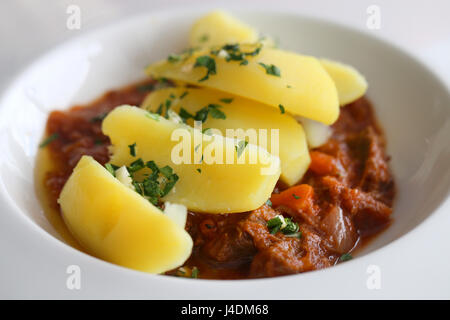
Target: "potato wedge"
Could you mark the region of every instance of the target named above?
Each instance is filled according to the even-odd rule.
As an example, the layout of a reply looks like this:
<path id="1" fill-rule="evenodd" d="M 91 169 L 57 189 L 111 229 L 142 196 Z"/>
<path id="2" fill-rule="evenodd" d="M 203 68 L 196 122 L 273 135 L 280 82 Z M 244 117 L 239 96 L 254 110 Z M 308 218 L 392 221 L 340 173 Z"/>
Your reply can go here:
<path id="1" fill-rule="evenodd" d="M 206 135 L 184 124 L 179 124 L 139 108 L 128 106 L 122 106 L 115 109 L 103 120 L 102 129 L 104 133 L 109 136 L 113 145 L 111 163 L 120 166 L 129 164 L 140 157 L 145 161 L 153 160 L 159 167 L 169 165 L 180 178 L 175 186 L 162 200 L 184 205 L 189 209 L 196 212 L 223 213 L 243 212 L 255 209 L 262 205 L 269 197 L 280 175 L 280 158 L 271 155 L 265 150 L 249 143 L 245 148 L 238 148 L 239 143 L 232 139 L 225 138 L 219 135 L 212 136 Z M 136 157 L 131 156 L 128 146 L 136 143 Z M 249 161 L 256 158 L 255 163 Z"/>
<path id="2" fill-rule="evenodd" d="M 123 266 L 150 273 L 161 273 L 182 265 L 191 254 L 193 243 L 191 237 L 182 227 L 137 193 L 125 186 L 90 156 L 83 156 L 78 163 L 63 189 L 58 202 L 61 206 L 63 218 L 72 234 L 89 253 L 104 260 Z"/>
<path id="3" fill-rule="evenodd" d="M 190 46 L 194 47 L 210 45 L 223 45 L 228 43 L 245 42 L 253 42 L 257 41 L 254 29 L 238 20 L 226 12 L 213 12 L 197 20 L 191 28 Z M 367 82 L 363 76 L 352 66 L 326 59 L 319 59 L 322 65 L 332 78 L 337 88 L 340 106 L 350 103 L 363 96 L 367 89 Z M 204 33 L 209 35 L 208 41 L 203 42 L 195 41 L 198 39 L 197 34 L 199 29 L 204 30 Z"/>
<path id="4" fill-rule="evenodd" d="M 258 34 L 256 30 L 240 21 L 224 11 L 217 10 L 219 11 L 214 11 L 203 16 L 196 21 L 191 28 L 189 36 L 189 42 L 192 47 L 220 45 L 224 43 L 221 39 L 226 39 L 226 43 L 256 42 L 258 39 Z"/>
<path id="5" fill-rule="evenodd" d="M 338 92 L 339 100 L 339 104 L 343 106 L 352 102 L 363 96 L 366 92 L 368 87 L 368 83 L 361 73 L 353 67 L 349 65 L 334 61 L 326 59 L 320 59 L 321 63 L 333 80 L 336 86 Z"/>
<path id="6" fill-rule="evenodd" d="M 282 114 L 279 110 L 252 100 L 234 96 L 217 90 L 204 88 L 184 88 L 180 87 L 157 90 L 147 96 L 141 107 L 154 113 L 169 100 L 171 110 L 180 113 L 180 107 L 193 115 L 203 107 L 213 103 L 221 106 L 220 110 L 226 115 L 226 119 L 216 118 L 210 115 L 203 124 L 203 128 L 214 128 L 220 130 L 222 135 L 233 138 L 232 131 L 227 135 L 226 129 L 241 129 L 248 132 L 249 136 L 254 133 L 253 142 L 250 138 L 249 143 L 257 144 L 272 153 L 276 152 L 281 161 L 281 179 L 289 185 L 292 185 L 299 181 L 309 167 L 310 159 L 304 131 L 302 127 L 293 117 L 286 113 Z M 278 138 L 272 143 L 277 143 L 272 151 L 271 130 L 278 130 Z M 257 135 L 260 129 L 267 131 L 267 139 Z M 193 119 L 189 119 L 187 123 L 193 126 Z"/>
<path id="7" fill-rule="evenodd" d="M 185 55 L 177 61 L 164 60 L 146 67 L 147 75 L 157 78 L 163 77 L 182 81 L 223 91 L 267 104 L 278 109 L 280 104 L 289 112 L 328 124 L 334 123 L 339 114 L 339 105 L 337 91 L 334 82 L 316 58 L 270 48 L 262 47 L 258 54 L 246 57 L 248 64 L 242 66 L 242 61 L 228 60 L 226 55 L 219 52 L 216 56 L 207 49 L 200 49 Z M 258 44 L 241 45 L 239 49 L 243 52 L 255 52 L 259 46 Z"/>

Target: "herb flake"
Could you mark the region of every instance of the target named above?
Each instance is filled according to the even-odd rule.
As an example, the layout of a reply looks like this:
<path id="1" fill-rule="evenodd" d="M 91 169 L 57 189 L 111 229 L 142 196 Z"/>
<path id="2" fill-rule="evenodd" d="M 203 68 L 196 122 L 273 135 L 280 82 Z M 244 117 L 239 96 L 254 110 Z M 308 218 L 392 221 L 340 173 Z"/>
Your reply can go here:
<path id="1" fill-rule="evenodd" d="M 272 64 L 267 64 L 260 62 L 259 65 L 260 65 L 265 69 L 266 73 L 267 74 L 279 77 L 281 76 L 281 72 L 279 68 L 276 66 Z"/>
<path id="2" fill-rule="evenodd" d="M 59 134 L 58 133 L 54 133 L 50 135 L 39 144 L 39 148 L 43 148 L 50 144 L 52 142 L 59 138 Z"/>

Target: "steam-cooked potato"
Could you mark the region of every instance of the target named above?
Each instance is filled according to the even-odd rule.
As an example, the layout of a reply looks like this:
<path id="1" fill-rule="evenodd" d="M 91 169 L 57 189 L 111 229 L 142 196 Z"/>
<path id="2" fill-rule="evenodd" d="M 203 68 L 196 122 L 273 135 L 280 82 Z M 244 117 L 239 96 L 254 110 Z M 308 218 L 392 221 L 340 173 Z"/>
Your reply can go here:
<path id="1" fill-rule="evenodd" d="M 281 179 L 288 184 L 292 185 L 299 181 L 308 168 L 310 161 L 308 148 L 302 126 L 290 115 L 272 107 L 250 100 L 241 97 L 237 97 L 217 90 L 202 88 L 169 88 L 155 91 L 149 94 L 141 106 L 146 109 L 155 112 L 168 101 L 170 101 L 170 110 L 180 113 L 180 107 L 192 115 L 211 104 L 222 106 L 218 109 L 227 117 L 223 119 L 209 115 L 203 124 L 203 128 L 215 128 L 220 130 L 222 135 L 233 137 L 231 131 L 227 134 L 226 129 L 241 129 L 248 132 L 250 137 L 254 132 L 254 142 L 249 141 L 279 155 L 281 162 Z M 271 133 L 273 129 L 278 130 L 279 135 L 272 142 Z M 263 134 L 259 135 L 260 129 L 265 130 L 267 138 L 265 140 Z M 186 123 L 193 125 L 193 119 L 189 119 Z"/>
<path id="2" fill-rule="evenodd" d="M 227 43 L 254 42 L 258 41 L 258 34 L 256 30 L 223 11 L 213 11 L 198 19 L 191 28 L 189 38 L 189 42 L 192 47 L 221 45 L 224 43 L 221 39 L 227 39 Z"/>
<path id="3" fill-rule="evenodd" d="M 339 114 L 339 107 L 337 91 L 334 82 L 316 58 L 270 48 L 261 47 L 257 44 L 246 44 L 226 50 L 222 49 L 212 52 L 208 49 L 200 49 L 193 52 L 184 54 L 176 59 L 170 58 L 148 66 L 146 71 L 150 76 L 158 78 L 164 77 L 216 89 L 264 103 L 278 109 L 281 104 L 287 111 L 295 115 L 299 115 L 328 124 L 334 123 Z M 244 54 L 243 60 L 234 60 L 230 57 L 239 55 Z"/>
<path id="4" fill-rule="evenodd" d="M 336 85 L 338 93 L 340 106 L 342 106 L 352 102 L 363 96 L 367 90 L 368 85 L 366 80 L 358 70 L 351 66 L 339 62 L 333 61 L 326 59 L 321 59 L 320 62 L 331 77 Z"/>
<path id="5" fill-rule="evenodd" d="M 190 45 L 194 47 L 216 45 L 221 45 L 239 42 L 253 42 L 257 41 L 256 36 L 256 31 L 251 27 L 246 25 L 229 14 L 225 12 L 213 12 L 197 20 L 194 24 L 191 30 Z M 334 81 L 337 88 L 339 99 L 339 103 L 341 106 L 352 102 L 364 95 L 367 89 L 367 83 L 364 77 L 352 66 L 322 58 L 320 61 L 322 65 Z M 191 36 L 197 33 L 199 29 L 204 30 L 204 33 L 209 35 L 207 42 L 199 42 L 197 36 Z"/>
<path id="6" fill-rule="evenodd" d="M 280 175 L 280 158 L 271 155 L 264 149 L 251 144 L 246 145 L 243 141 L 238 142 L 233 139 L 225 138 L 219 135 L 212 136 L 206 135 L 183 124 L 179 124 L 139 108 L 127 106 L 123 106 L 115 109 L 103 120 L 102 131 L 111 138 L 113 154 L 110 162 L 116 166 L 128 165 L 133 161 L 140 158 L 145 161 L 153 160 L 160 167 L 169 165 L 180 178 L 173 188 L 162 200 L 184 205 L 192 211 L 212 213 L 224 213 L 243 212 L 255 209 L 262 205 L 269 197 Z M 129 145 L 135 144 L 135 156 L 131 156 Z"/>
<path id="7" fill-rule="evenodd" d="M 90 156 L 83 156 L 65 185 L 58 200 L 64 220 L 72 234 L 89 253 L 100 258 L 113 263 L 134 269 L 152 273 L 161 273 L 182 265 L 190 255 L 193 243 L 191 237 L 178 222 L 172 219 L 133 190 L 124 185 Z"/>

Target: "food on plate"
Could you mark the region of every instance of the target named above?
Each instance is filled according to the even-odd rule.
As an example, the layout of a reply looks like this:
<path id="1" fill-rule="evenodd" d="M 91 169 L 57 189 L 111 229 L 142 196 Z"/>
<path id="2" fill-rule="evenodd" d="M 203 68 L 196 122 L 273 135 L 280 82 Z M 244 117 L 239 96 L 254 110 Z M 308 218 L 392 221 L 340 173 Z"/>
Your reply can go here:
<path id="1" fill-rule="evenodd" d="M 386 142 L 366 93 L 368 86 L 364 76 L 349 64 L 278 49 L 272 37 L 259 35 L 257 30 L 222 11 L 215 11 L 198 19 L 191 28 L 186 50 L 179 53 L 168 53 L 167 59 L 149 64 L 145 69 L 149 77 L 141 82 L 108 92 L 88 105 L 74 107 L 66 111 L 54 111 L 49 116 L 44 140 L 40 144 L 36 172 L 36 185 L 46 215 L 67 243 L 101 259 L 137 270 L 181 277 L 213 279 L 248 279 L 300 273 L 329 267 L 348 260 L 371 239 L 390 225 L 395 191 L 395 185 L 385 148 Z"/>
<path id="2" fill-rule="evenodd" d="M 246 42 L 253 43 L 258 41 L 259 36 L 257 30 L 248 25 L 247 25 L 234 17 L 223 11 L 214 11 L 200 18 L 192 25 L 189 36 L 189 43 L 191 47 L 210 46 L 220 45 L 226 43 L 239 43 Z M 222 41 L 222 39 L 226 39 L 226 41 Z"/>
<path id="3" fill-rule="evenodd" d="M 190 255 L 193 244 L 191 238 L 179 221 L 185 221 L 187 213 L 186 208 L 180 207 L 169 216 L 160 209 L 142 197 L 91 157 L 83 156 L 78 163 L 63 189 L 58 201 L 60 205 L 63 218 L 72 234 L 88 252 L 102 259 L 127 267 L 147 272 L 158 273 L 173 269 L 181 265 Z M 119 168 L 115 173 L 121 173 Z"/>
<path id="4" fill-rule="evenodd" d="M 257 42 L 258 36 L 256 31 L 251 27 L 244 24 L 225 12 L 219 11 L 215 11 L 206 15 L 198 20 L 191 29 L 190 46 L 194 48 L 209 46 L 217 46 L 235 43 L 253 43 Z M 345 64 L 327 59 L 318 59 L 322 66 L 332 78 L 336 86 L 340 105 L 342 106 L 356 100 L 364 95 L 368 86 L 367 82 L 361 73 L 353 67 Z M 274 41 L 270 37 L 259 35 L 259 42 L 269 47 L 273 46 Z M 197 41 L 200 39 L 206 39 L 209 41 Z"/>
<path id="5" fill-rule="evenodd" d="M 144 166 L 147 161 L 154 161 L 158 167 L 168 166 L 177 176 L 174 186 L 168 193 L 162 196 L 162 200 L 185 205 L 188 209 L 198 212 L 221 213 L 243 212 L 255 209 L 262 205 L 269 197 L 280 175 L 280 162 L 278 157 L 272 155 L 265 150 L 251 144 L 246 145 L 219 135 L 210 136 L 183 124 L 176 123 L 165 118 L 136 107 L 126 106 L 120 106 L 112 111 L 103 121 L 102 130 L 110 139 L 112 144 L 112 154 L 109 162 L 119 167 L 135 163 L 138 168 Z M 255 155 L 255 164 L 248 161 Z M 143 174 L 151 170 L 150 168 L 143 168 Z M 225 157 L 230 157 L 232 161 L 227 164 Z M 214 157 L 214 152 L 224 157 Z M 186 148 L 182 151 L 183 143 L 186 143 Z M 268 174 L 261 174 L 265 170 Z"/>
<path id="6" fill-rule="evenodd" d="M 278 109 L 281 104 L 287 112 L 320 121 L 326 124 L 331 124 L 337 119 L 339 112 L 339 104 L 336 86 L 317 58 L 298 54 L 277 49 L 264 47 L 260 42 L 255 44 L 228 44 L 212 48 L 202 48 L 181 54 L 175 59 L 166 59 L 150 65 L 146 69 L 147 74 L 152 77 L 173 79 L 187 82 L 191 84 L 216 89 L 263 103 Z"/>
<path id="7" fill-rule="evenodd" d="M 366 79 L 353 67 L 339 62 L 333 61 L 326 59 L 319 59 L 322 65 L 333 80 L 336 86 L 339 98 L 339 102 L 341 106 L 348 104 L 363 96 L 367 90 L 368 85 Z"/>
<path id="8" fill-rule="evenodd" d="M 309 152 L 302 126 L 292 117 L 288 116 L 279 110 L 257 102 L 240 97 L 234 97 L 230 98 L 229 94 L 211 89 L 201 88 L 179 88 L 168 88 L 154 91 L 148 95 L 142 105 L 144 109 L 156 112 L 165 105 L 166 101 L 170 101 L 170 110 L 180 114 L 187 123 L 193 125 L 195 114 L 207 107 L 212 105 L 217 106 L 221 113 L 219 117 L 209 116 L 203 123 L 203 129 L 207 134 L 209 129 L 218 129 L 223 136 L 227 136 L 227 129 L 241 129 L 242 139 L 246 135 L 250 143 L 256 144 L 279 156 L 281 161 L 281 178 L 287 185 L 292 185 L 299 181 L 308 168 L 310 161 Z M 261 129 L 266 130 L 268 134 L 264 136 L 257 136 Z M 230 138 L 234 138 L 235 131 L 228 130 Z M 271 129 L 277 130 L 276 136 L 272 139 Z M 272 142 L 275 138 L 277 142 L 272 151 Z M 165 115 L 165 110 L 160 111 Z"/>

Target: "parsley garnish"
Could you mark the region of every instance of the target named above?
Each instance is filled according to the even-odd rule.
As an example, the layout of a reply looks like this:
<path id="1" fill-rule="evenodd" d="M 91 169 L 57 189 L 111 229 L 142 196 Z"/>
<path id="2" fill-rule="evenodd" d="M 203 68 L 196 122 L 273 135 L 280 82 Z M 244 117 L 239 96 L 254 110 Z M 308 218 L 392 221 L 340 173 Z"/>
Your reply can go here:
<path id="1" fill-rule="evenodd" d="M 241 61 L 240 65 L 248 65 L 248 60 L 244 57 L 249 56 L 256 56 L 260 52 L 262 48 L 262 44 L 258 44 L 258 45 L 253 51 L 249 52 L 242 52 L 239 44 L 226 44 L 219 49 L 213 50 L 212 49 L 211 54 L 218 56 L 222 55 L 222 53 L 224 53 L 225 59 L 227 62 L 232 61 Z"/>
<path id="2" fill-rule="evenodd" d="M 209 39 L 209 35 L 207 34 L 202 35 L 199 39 L 199 42 L 203 43 L 208 41 Z"/>
<path id="3" fill-rule="evenodd" d="M 216 73 L 216 64 L 214 59 L 209 56 L 205 55 L 201 56 L 196 59 L 196 63 L 194 64 L 194 68 L 197 67 L 204 67 L 208 70 L 207 71 L 206 75 L 202 78 L 198 80 L 199 82 L 207 80 L 209 77 L 209 75 L 215 75 Z"/>
<path id="4" fill-rule="evenodd" d="M 270 199 L 268 199 L 265 204 L 271 207 L 272 207 L 272 203 Z"/>
<path id="5" fill-rule="evenodd" d="M 127 168 L 129 173 L 133 173 L 138 171 L 144 168 L 145 166 L 145 165 L 142 159 L 140 158 L 130 164 Z"/>
<path id="6" fill-rule="evenodd" d="M 181 56 L 176 54 L 170 54 L 167 59 L 169 61 L 167 62 L 173 63 L 177 62 L 181 60 Z"/>
<path id="7" fill-rule="evenodd" d="M 300 199 L 300 197 L 294 194 L 291 195 L 296 199 Z"/>
<path id="8" fill-rule="evenodd" d="M 277 215 L 277 216 L 267 221 L 267 226 L 271 234 L 275 234 L 279 231 L 280 231 L 284 234 L 291 237 L 300 237 L 301 233 L 299 232 L 299 228 L 298 223 L 294 222 L 289 218 L 285 218 L 281 215 Z"/>
<path id="9" fill-rule="evenodd" d="M 188 93 L 190 92 L 186 91 L 182 93 L 179 98 L 182 99 L 187 95 L 188 95 Z"/>
<path id="10" fill-rule="evenodd" d="M 158 167 L 154 161 L 149 161 L 146 163 L 140 158 L 131 163 L 127 168 L 128 171 L 132 179 L 132 183 L 136 191 L 151 202 L 152 204 L 157 205 L 161 197 L 163 197 L 169 193 L 179 179 L 178 175 L 174 173 L 172 168 L 170 166 Z M 133 174 L 145 168 L 151 169 L 151 174 L 144 174 L 144 179 L 137 180 L 137 178 Z M 115 171 L 118 167 L 111 164 L 106 164 L 105 167 L 111 174 L 115 175 Z"/>
<path id="11" fill-rule="evenodd" d="M 265 64 L 261 62 L 258 64 L 261 65 L 266 70 L 266 74 L 273 75 L 279 77 L 280 77 L 281 73 L 280 74 L 280 69 L 276 66 L 272 64 L 268 65 L 269 64 Z"/>
<path id="12" fill-rule="evenodd" d="M 236 151 L 237 153 L 237 157 L 239 158 L 245 149 L 248 144 L 248 141 L 242 140 L 238 142 L 237 146 L 235 146 Z"/>
<path id="13" fill-rule="evenodd" d="M 283 105 L 279 104 L 278 106 L 281 112 L 281 114 L 284 114 L 285 113 L 285 109 Z"/>
<path id="14" fill-rule="evenodd" d="M 193 115 L 183 108 L 180 108 L 179 115 L 183 120 L 185 122 L 187 121 L 186 120 L 191 118 L 197 121 L 202 121 L 203 123 L 206 121 L 209 114 L 214 118 L 219 119 L 226 119 L 226 114 L 222 111 L 218 109 L 222 107 L 222 106 L 215 104 L 209 104 L 208 106 L 204 107 L 197 111 L 195 115 Z"/>
<path id="15" fill-rule="evenodd" d="M 57 133 L 55 133 L 49 136 L 43 141 L 40 143 L 39 148 L 41 148 L 45 147 L 49 144 L 55 140 L 59 138 L 59 134 Z"/>
<path id="16" fill-rule="evenodd" d="M 198 268 L 194 266 L 192 269 L 191 274 L 191 278 L 198 278 L 199 273 L 199 269 Z"/>
<path id="17" fill-rule="evenodd" d="M 216 104 L 211 104 L 207 106 L 209 107 L 208 108 L 209 112 L 213 118 L 220 119 L 226 119 L 226 115 L 220 110 L 218 109 L 222 107 L 221 106 Z"/>
<path id="18" fill-rule="evenodd" d="M 212 135 L 212 133 L 208 132 L 212 129 L 210 128 L 205 128 L 202 130 L 202 134 Z"/>
<path id="19" fill-rule="evenodd" d="M 342 256 L 338 259 L 343 262 L 346 261 L 351 260 L 353 257 L 350 255 L 352 254 L 346 253 L 342 255 L 340 255 Z"/>
<path id="20" fill-rule="evenodd" d="M 138 86 L 137 89 L 138 91 L 143 92 L 150 91 L 154 89 L 155 88 L 155 84 L 153 83 L 149 83 L 151 84 L 146 84 Z"/>
<path id="21" fill-rule="evenodd" d="M 149 112 L 145 114 L 145 116 L 153 120 L 158 121 L 159 121 L 160 117 L 160 115 L 156 113 L 153 113 Z M 162 106 L 160 106 L 161 108 L 161 113 L 162 111 Z"/>
<path id="22" fill-rule="evenodd" d="M 131 144 L 133 145 L 128 145 L 128 146 L 130 150 L 130 155 L 134 157 L 136 156 L 136 143 Z"/>
<path id="23" fill-rule="evenodd" d="M 200 168 L 197 168 L 196 171 L 200 173 L 202 172 Z"/>
<path id="24" fill-rule="evenodd" d="M 101 114 L 100 114 L 90 119 L 90 122 L 97 122 L 101 121 L 100 122 L 104 120 L 104 119 L 108 114 L 108 112 L 106 112 Z"/>
<path id="25" fill-rule="evenodd" d="M 115 171 L 117 167 L 109 163 L 107 163 L 106 162 L 105 167 L 108 171 L 109 172 L 115 177 Z"/>
<path id="26" fill-rule="evenodd" d="M 219 100 L 224 103 L 229 104 L 235 99 L 233 98 L 223 98 Z"/>

